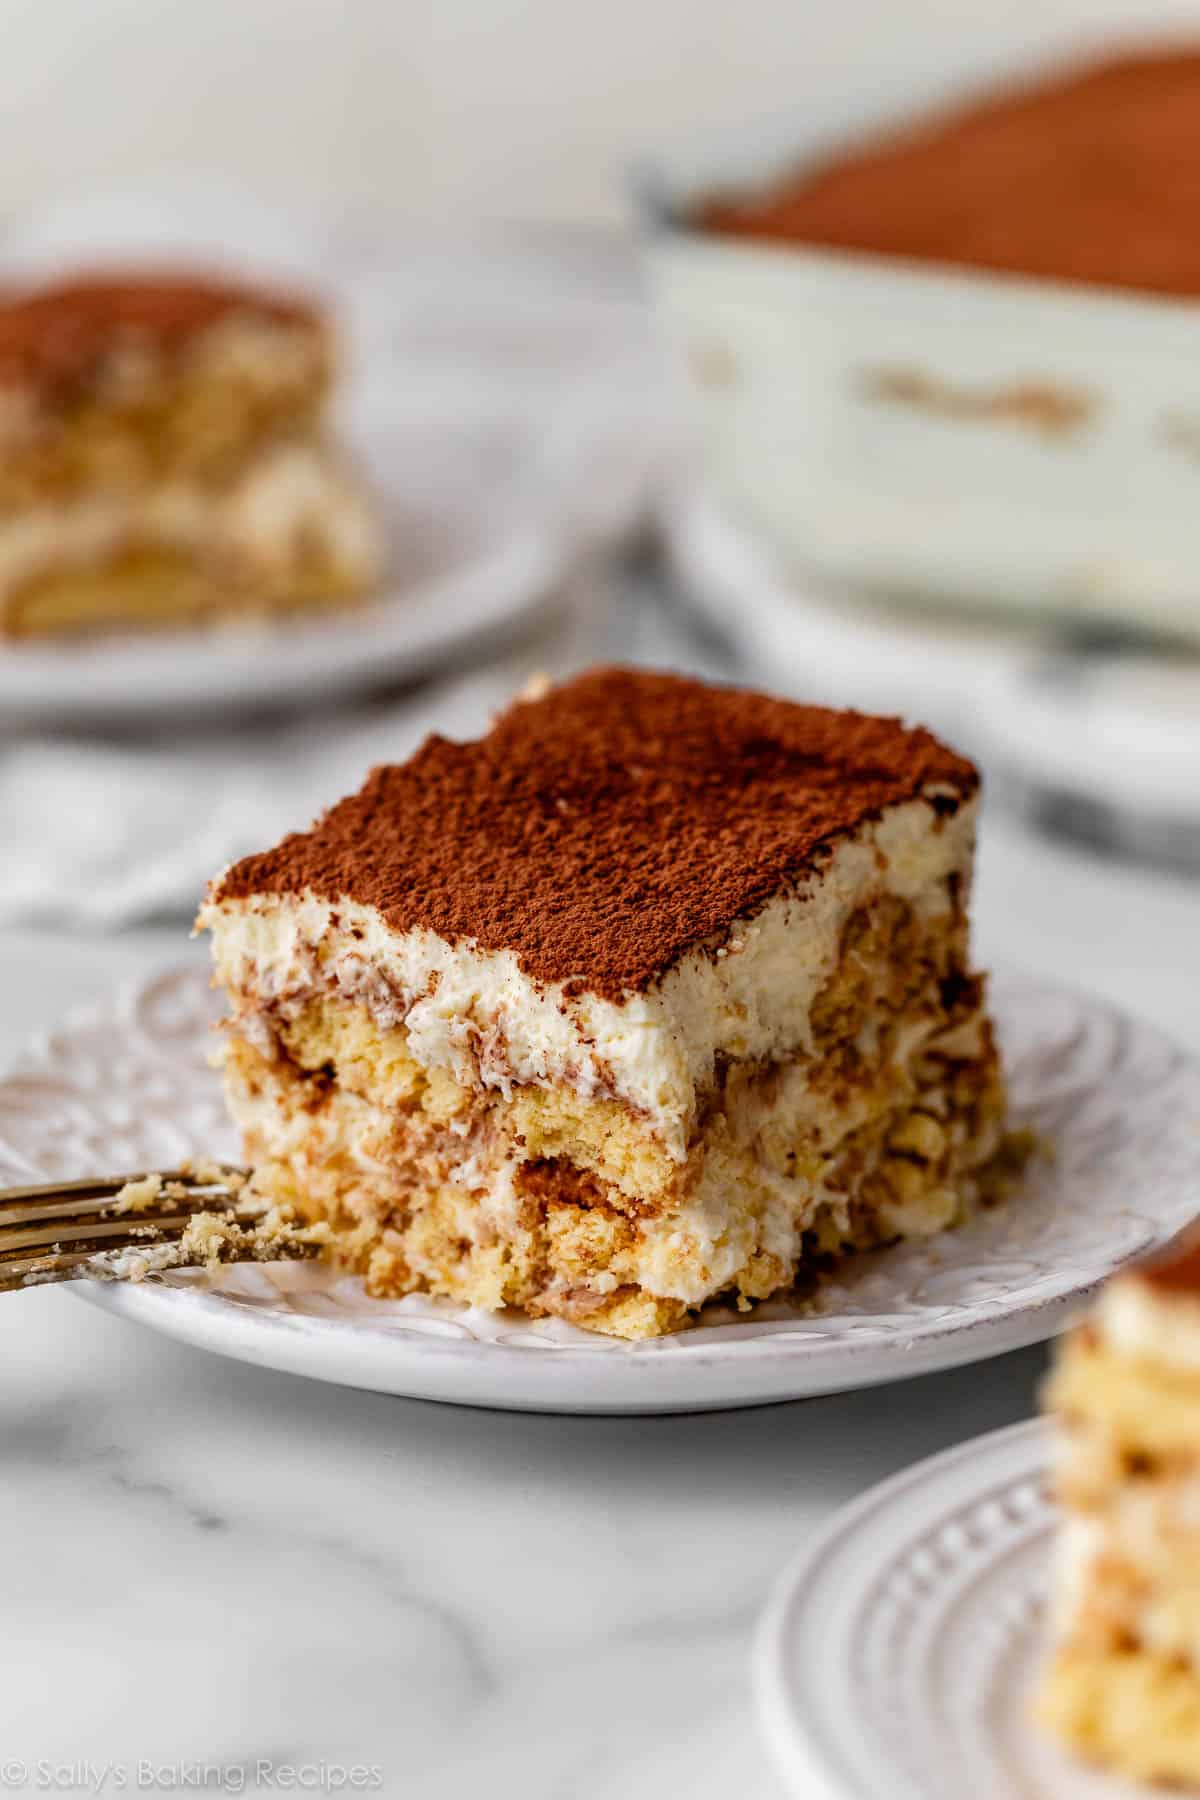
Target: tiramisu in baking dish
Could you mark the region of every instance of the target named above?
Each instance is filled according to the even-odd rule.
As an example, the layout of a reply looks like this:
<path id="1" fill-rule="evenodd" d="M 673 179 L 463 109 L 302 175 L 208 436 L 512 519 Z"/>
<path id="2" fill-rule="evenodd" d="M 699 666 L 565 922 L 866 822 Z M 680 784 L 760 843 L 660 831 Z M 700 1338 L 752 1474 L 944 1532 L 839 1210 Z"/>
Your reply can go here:
<path id="1" fill-rule="evenodd" d="M 960 92 L 868 69 L 796 120 L 769 152 L 759 121 L 739 145 L 717 150 L 710 140 L 642 178 L 650 267 L 671 330 L 692 373 L 713 491 L 737 528 L 759 537 L 810 599 L 825 581 L 845 597 L 975 612 L 1200 637 L 1194 566 L 1194 492 L 1200 419 L 1191 377 L 1200 301 L 1200 43 L 1130 48 L 1038 70 L 978 52 Z"/>
<path id="2" fill-rule="evenodd" d="M 756 193 L 709 201 L 699 209 L 699 223 L 713 231 L 761 241 L 787 243 L 1173 296 L 1200 296 L 1200 249 L 1193 223 L 1200 186 L 1200 46 L 1137 49 L 1010 83 L 933 114 L 910 119 L 778 176 Z"/>
<path id="3" fill-rule="evenodd" d="M 302 300 L 197 277 L 129 274 L 81 279 L 0 298 L 0 636 L 26 637 L 103 627 L 163 625 L 213 616 L 267 613 L 346 602 L 361 595 L 379 572 L 380 538 L 369 504 L 325 431 L 325 412 L 334 363 L 331 328 L 320 312 Z"/>
<path id="4" fill-rule="evenodd" d="M 228 1096 L 261 1190 L 331 1224 L 337 1256 L 384 1297 L 422 1290 L 489 1309 L 511 1305 L 631 1339 L 675 1330 L 720 1295 L 746 1308 L 848 1250 L 941 1231 L 990 1194 L 1005 1102 L 982 980 L 969 964 L 968 915 L 978 782 L 974 768 L 926 733 L 890 720 L 799 706 L 664 675 L 600 669 L 515 704 L 476 742 L 430 738 L 407 764 L 382 767 L 308 831 L 235 865 L 214 882 L 201 915 L 230 1004 L 223 1055 Z"/>

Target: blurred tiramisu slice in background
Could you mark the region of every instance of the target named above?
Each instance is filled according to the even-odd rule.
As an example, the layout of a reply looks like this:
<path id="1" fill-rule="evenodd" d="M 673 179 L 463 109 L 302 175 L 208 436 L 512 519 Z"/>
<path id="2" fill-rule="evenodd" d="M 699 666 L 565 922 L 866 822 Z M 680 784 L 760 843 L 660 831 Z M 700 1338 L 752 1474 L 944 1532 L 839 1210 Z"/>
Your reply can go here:
<path id="1" fill-rule="evenodd" d="M 367 497 L 326 433 L 325 417 L 335 364 L 332 328 L 320 309 L 301 299 L 199 276 L 125 273 L 85 277 L 0 298 L 0 636 L 23 637 L 110 627 L 143 627 L 342 604 L 363 596 L 379 574 L 382 540 Z"/>
<path id="2" fill-rule="evenodd" d="M 1090 1317 L 1067 1338 L 1045 1398 L 1059 1425 L 1057 1489 L 1063 1508 L 1054 1596 L 1053 1651 L 1037 1698 L 1040 1719 L 1072 1752 L 1136 1780 L 1171 1784 L 1195 1793 L 1200 1782 L 1200 1237 L 1193 1231 L 1162 1257 L 1112 1278 Z"/>

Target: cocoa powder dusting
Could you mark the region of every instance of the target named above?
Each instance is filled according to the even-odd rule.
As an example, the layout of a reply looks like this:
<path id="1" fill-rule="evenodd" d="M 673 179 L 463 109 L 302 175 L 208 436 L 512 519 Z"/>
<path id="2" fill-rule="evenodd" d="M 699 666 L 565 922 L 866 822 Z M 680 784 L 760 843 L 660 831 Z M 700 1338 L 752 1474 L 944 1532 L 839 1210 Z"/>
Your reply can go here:
<path id="1" fill-rule="evenodd" d="M 215 887 L 217 901 L 305 891 L 376 908 L 396 932 L 424 926 L 451 941 L 474 940 L 486 951 L 513 950 L 527 974 L 542 980 L 571 982 L 611 998 L 644 988 L 692 946 L 719 943 L 734 922 L 780 891 L 802 887 L 838 840 L 889 805 L 911 799 L 932 783 L 961 798 L 977 788 L 976 770 L 926 732 L 888 719 L 802 706 L 667 675 L 602 668 L 509 709 L 482 739 L 459 744 L 434 735 L 406 764 L 375 768 L 359 793 L 335 806 L 310 830 L 235 865 Z"/>
<path id="2" fill-rule="evenodd" d="M 1161 1256 L 1139 1267 L 1135 1272 L 1151 1286 L 1167 1291 L 1184 1292 L 1200 1295 L 1200 1233 L 1193 1228 L 1174 1246 L 1170 1248 Z"/>
<path id="3" fill-rule="evenodd" d="M 1181 296 L 1200 296 L 1200 47 L 1177 47 L 1120 55 L 1010 88 L 950 112 L 928 117 L 792 174 L 756 199 L 715 199 L 697 215 L 700 225 L 724 233 Z"/>
<path id="4" fill-rule="evenodd" d="M 52 386 L 84 376 L 102 357 L 130 341 L 167 349 L 177 346 L 231 312 L 247 313 L 281 323 L 315 327 L 320 321 L 312 308 L 297 298 L 250 288 L 212 277 L 121 272 L 79 276 L 71 281 L 0 295 L 0 381 Z"/>

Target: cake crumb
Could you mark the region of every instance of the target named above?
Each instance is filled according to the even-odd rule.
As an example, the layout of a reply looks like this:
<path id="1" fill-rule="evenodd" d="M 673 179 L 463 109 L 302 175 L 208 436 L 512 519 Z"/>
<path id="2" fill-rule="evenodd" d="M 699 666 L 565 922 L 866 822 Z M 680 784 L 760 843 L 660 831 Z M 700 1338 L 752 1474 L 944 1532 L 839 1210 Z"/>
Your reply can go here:
<path id="1" fill-rule="evenodd" d="M 116 1215 L 144 1212 L 158 1205 L 164 1196 L 164 1182 L 160 1174 L 150 1174 L 140 1179 L 126 1182 L 105 1210 Z"/>

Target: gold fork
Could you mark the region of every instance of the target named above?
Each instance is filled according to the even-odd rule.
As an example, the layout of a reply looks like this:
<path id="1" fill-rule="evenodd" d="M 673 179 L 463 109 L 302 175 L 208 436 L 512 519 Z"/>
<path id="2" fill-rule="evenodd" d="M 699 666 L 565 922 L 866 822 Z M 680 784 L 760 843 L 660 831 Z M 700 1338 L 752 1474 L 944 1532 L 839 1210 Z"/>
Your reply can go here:
<path id="1" fill-rule="evenodd" d="M 165 1268 L 208 1266 L 218 1262 L 262 1261 L 315 1256 L 328 1233 L 325 1227 L 296 1225 L 290 1217 L 245 1195 L 246 1172 L 216 1164 L 196 1168 L 0 1189 L 0 1292 L 83 1277 L 136 1280 Z"/>

